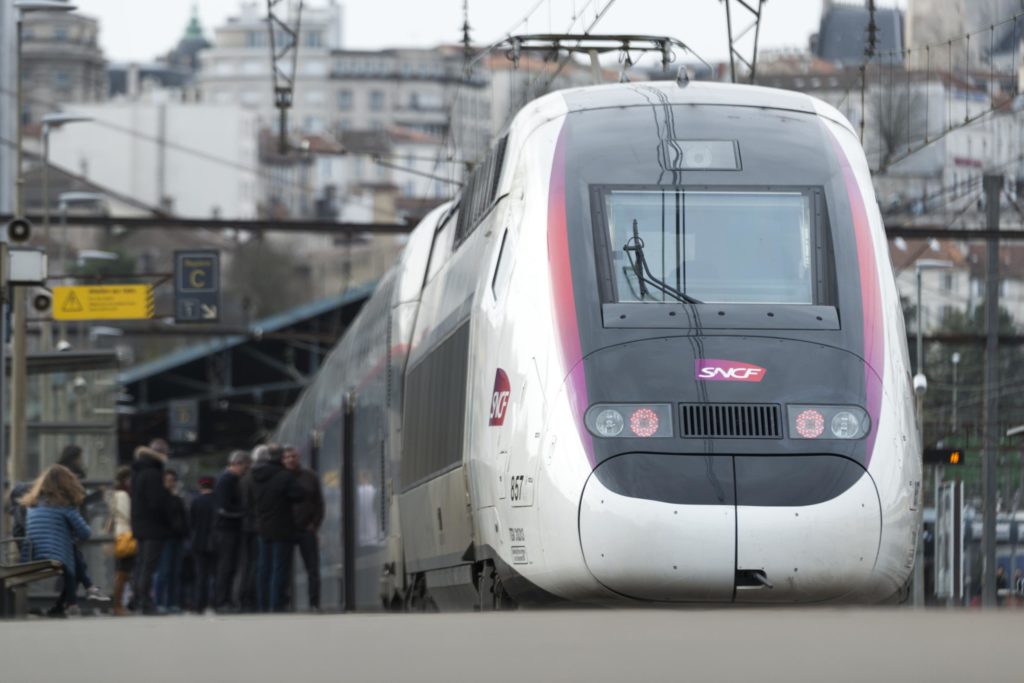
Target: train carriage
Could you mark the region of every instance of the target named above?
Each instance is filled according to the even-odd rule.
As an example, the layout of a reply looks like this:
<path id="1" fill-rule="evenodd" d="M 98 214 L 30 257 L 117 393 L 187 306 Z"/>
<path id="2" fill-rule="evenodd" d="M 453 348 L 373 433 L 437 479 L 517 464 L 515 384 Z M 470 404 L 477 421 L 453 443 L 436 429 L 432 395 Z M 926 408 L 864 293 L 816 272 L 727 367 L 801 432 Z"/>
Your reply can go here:
<path id="1" fill-rule="evenodd" d="M 556 92 L 526 105 L 471 176 L 458 199 L 434 211 L 414 230 L 403 254 L 280 429 L 278 438 L 333 453 L 329 467 L 318 455 L 325 483 L 338 486 L 341 396 L 351 394 L 356 404 L 352 458 L 356 464 L 359 604 L 485 608 L 556 601 L 602 603 L 879 601 L 900 593 L 910 576 L 920 519 L 920 461 L 902 315 L 866 163 L 853 128 L 834 108 L 803 94 L 747 86 L 661 82 L 599 86 Z M 324 545 L 340 544 L 340 526 L 328 528 Z M 337 551 L 327 550 L 324 563 L 344 564 Z"/>

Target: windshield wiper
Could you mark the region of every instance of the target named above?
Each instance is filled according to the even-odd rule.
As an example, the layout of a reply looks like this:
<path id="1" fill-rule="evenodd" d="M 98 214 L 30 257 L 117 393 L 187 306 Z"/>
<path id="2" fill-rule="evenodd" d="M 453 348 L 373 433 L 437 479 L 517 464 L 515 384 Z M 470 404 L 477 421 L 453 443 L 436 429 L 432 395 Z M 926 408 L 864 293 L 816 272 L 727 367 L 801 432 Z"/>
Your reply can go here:
<path id="1" fill-rule="evenodd" d="M 648 295 L 648 283 L 661 292 L 680 302 L 695 304 L 703 303 L 701 301 L 678 290 L 652 274 L 647 264 L 644 254 L 644 242 L 639 235 L 637 219 L 634 219 L 632 225 L 633 236 L 628 239 L 623 249 L 638 280 L 641 300 Z M 635 259 L 630 252 L 635 252 Z"/>

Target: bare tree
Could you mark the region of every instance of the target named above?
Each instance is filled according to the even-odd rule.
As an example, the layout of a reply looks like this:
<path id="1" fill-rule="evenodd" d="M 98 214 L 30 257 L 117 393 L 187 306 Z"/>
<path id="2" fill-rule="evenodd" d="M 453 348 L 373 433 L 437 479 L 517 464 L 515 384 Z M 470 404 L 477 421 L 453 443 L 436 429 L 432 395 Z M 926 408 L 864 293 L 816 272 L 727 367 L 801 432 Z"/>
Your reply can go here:
<path id="1" fill-rule="evenodd" d="M 878 161 L 877 170 L 884 171 L 898 157 L 904 155 L 923 143 L 926 132 L 926 115 L 927 99 L 918 89 L 905 87 L 904 75 L 891 85 L 887 84 L 872 90 L 870 96 L 870 118 L 874 148 L 868 140 L 866 146 L 869 154 L 877 149 Z"/>
<path id="2" fill-rule="evenodd" d="M 308 273 L 302 270 L 293 255 L 257 235 L 236 249 L 231 261 L 229 276 L 231 290 L 239 300 L 243 320 L 250 320 L 266 316 L 306 302 L 309 288 Z"/>

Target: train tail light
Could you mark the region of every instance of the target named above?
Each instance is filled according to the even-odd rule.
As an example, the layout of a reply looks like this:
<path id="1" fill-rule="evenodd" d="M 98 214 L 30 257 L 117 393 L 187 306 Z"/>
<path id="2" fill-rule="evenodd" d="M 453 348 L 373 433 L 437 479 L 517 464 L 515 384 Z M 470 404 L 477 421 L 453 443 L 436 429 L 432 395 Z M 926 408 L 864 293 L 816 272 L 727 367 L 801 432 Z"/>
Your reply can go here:
<path id="1" fill-rule="evenodd" d="M 584 420 L 590 432 L 596 436 L 604 438 L 661 438 L 673 436 L 672 419 L 672 407 L 668 404 L 598 404 L 590 407 Z"/>
<path id="2" fill-rule="evenodd" d="M 856 406 L 787 405 L 790 439 L 861 439 L 870 432 L 870 420 L 865 410 Z"/>

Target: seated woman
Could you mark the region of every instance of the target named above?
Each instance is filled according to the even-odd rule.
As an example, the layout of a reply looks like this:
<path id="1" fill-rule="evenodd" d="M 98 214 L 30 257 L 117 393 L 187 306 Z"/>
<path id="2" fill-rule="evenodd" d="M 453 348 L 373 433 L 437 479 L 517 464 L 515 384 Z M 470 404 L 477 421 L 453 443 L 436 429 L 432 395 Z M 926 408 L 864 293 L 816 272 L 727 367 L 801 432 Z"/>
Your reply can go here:
<path id="1" fill-rule="evenodd" d="M 33 560 L 47 559 L 60 561 L 63 565 L 64 585 L 62 592 L 53 608 L 48 612 L 49 616 L 64 617 L 69 611 L 75 614 L 78 610 L 77 604 L 74 549 L 75 537 L 84 540 L 91 536 L 91 529 L 78 510 L 85 496 L 84 490 L 77 478 L 69 469 L 61 465 L 53 465 L 43 472 L 20 502 L 27 508 L 26 531 Z"/>

